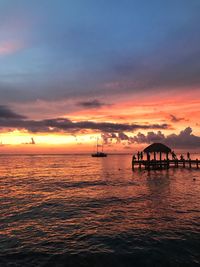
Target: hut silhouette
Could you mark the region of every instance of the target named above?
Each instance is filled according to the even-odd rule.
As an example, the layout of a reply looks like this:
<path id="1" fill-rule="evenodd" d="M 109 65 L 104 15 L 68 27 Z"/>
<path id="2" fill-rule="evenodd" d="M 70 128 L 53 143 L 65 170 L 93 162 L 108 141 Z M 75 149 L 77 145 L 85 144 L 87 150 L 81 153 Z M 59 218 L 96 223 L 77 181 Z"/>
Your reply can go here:
<path id="1" fill-rule="evenodd" d="M 197 169 L 199 169 L 200 160 L 199 159 L 193 160 L 192 159 L 188 157 L 186 161 L 183 156 L 179 159 L 177 158 L 175 153 L 167 146 L 161 143 L 153 143 L 144 149 L 142 153 L 138 152 L 140 156 L 140 154 L 145 153 L 147 159 L 142 160 L 144 159 L 141 155 L 140 158 L 139 156 L 137 161 L 136 158 L 135 154 L 133 155 L 132 160 L 132 170 L 134 170 L 135 166 L 138 166 L 140 170 L 141 169 L 143 165 L 147 170 L 153 169 L 151 170 L 164 169 L 169 169 L 170 167 L 179 168 L 177 167 L 181 166 L 184 168 L 188 167 L 191 168 L 196 166 Z M 173 159 L 169 159 L 169 154 L 171 154 Z M 153 158 L 151 158 L 152 152 L 153 154 Z M 157 157 L 157 153 L 159 157 L 158 159 Z"/>
<path id="2" fill-rule="evenodd" d="M 151 158 L 151 153 L 153 153 L 154 158 L 152 159 L 156 160 L 156 153 L 159 153 L 159 159 L 161 162 L 162 158 L 163 153 L 164 154 L 166 155 L 166 159 L 170 158 L 169 157 L 169 153 L 171 153 L 171 149 L 167 146 L 161 143 L 154 143 L 150 145 L 144 149 L 144 153 L 148 154 L 147 155 L 147 159 L 150 160 Z"/>

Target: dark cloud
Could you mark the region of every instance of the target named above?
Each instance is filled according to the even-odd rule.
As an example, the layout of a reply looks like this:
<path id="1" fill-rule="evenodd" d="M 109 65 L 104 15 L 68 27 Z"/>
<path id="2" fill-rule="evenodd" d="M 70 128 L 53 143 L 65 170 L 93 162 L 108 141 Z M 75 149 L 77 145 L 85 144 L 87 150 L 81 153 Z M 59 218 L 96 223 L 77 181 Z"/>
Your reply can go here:
<path id="1" fill-rule="evenodd" d="M 109 105 L 110 104 L 107 104 L 96 99 L 93 100 L 80 102 L 77 103 L 77 105 L 85 108 L 92 108 L 96 109 L 97 108 L 101 108 L 101 107 Z"/>
<path id="2" fill-rule="evenodd" d="M 88 129 L 99 130 L 103 132 L 113 132 L 130 131 L 134 131 L 138 129 L 167 129 L 169 125 L 165 124 L 160 124 L 162 125 L 156 124 L 147 125 L 133 124 L 128 124 L 112 123 L 104 122 L 100 123 L 96 122 L 82 121 L 84 122 L 71 123 L 71 125 L 73 128 L 82 129 Z"/>
<path id="3" fill-rule="evenodd" d="M 160 131 L 159 131 L 156 133 L 152 132 L 148 132 L 147 135 L 141 134 L 143 133 L 138 133 L 136 137 L 135 135 L 132 139 L 132 142 L 139 143 L 147 143 L 160 142 L 165 144 L 173 148 L 200 148 L 200 137 L 193 134 L 192 133 L 192 129 L 189 127 L 188 127 L 182 131 L 178 134 L 173 134 L 166 136 Z"/>
<path id="4" fill-rule="evenodd" d="M 24 116 L 19 115 L 10 110 L 5 109 L 9 112 L 4 112 L 1 118 L 0 116 L 0 128 L 4 128 L 26 129 L 30 132 L 62 132 L 60 131 L 72 133 L 76 131 L 81 131 L 89 129 L 90 130 L 94 130 L 104 132 L 112 133 L 119 132 L 120 138 L 127 138 L 124 133 L 123 137 L 121 132 L 126 131 L 134 131 L 138 129 L 165 129 L 170 126 L 166 124 L 151 124 L 147 125 L 133 124 L 109 123 L 110 122 L 95 122 L 87 121 L 73 122 L 66 118 L 47 119 L 43 120 L 30 120 L 24 119 Z M 5 120 L 5 115 L 10 116 L 9 120 Z"/>
<path id="5" fill-rule="evenodd" d="M 0 105 L 0 119 L 24 119 L 27 117 L 18 114 L 14 112 L 7 107 L 2 105 Z"/>
<path id="6" fill-rule="evenodd" d="M 24 119 L 27 117 L 18 114 L 11 110 L 7 107 L 5 106 L 1 106 L 0 104 L 0 119 L 10 119 L 8 120 L 13 119 Z"/>
<path id="7" fill-rule="evenodd" d="M 164 142 L 162 141 L 166 139 L 165 138 L 164 134 L 160 131 L 156 132 L 158 133 L 150 132 L 148 132 L 147 135 L 141 134 L 143 133 L 138 133 L 138 135 L 134 137 L 133 137 L 132 141 L 138 143 L 149 143 L 160 142 Z"/>
<path id="8" fill-rule="evenodd" d="M 147 133 L 146 135 L 140 132 L 137 135 L 133 136 L 129 136 L 122 132 L 114 133 L 103 133 L 102 136 L 104 143 L 108 145 L 111 144 L 116 143 L 120 143 L 124 146 L 129 146 L 132 144 L 150 144 L 156 142 L 164 143 L 165 144 L 172 148 L 189 149 L 191 149 L 200 148 L 200 137 L 193 134 L 192 133 L 192 128 L 188 127 L 182 131 L 178 134 L 172 134 L 165 136 L 161 131 L 155 132 L 152 131 Z"/>
<path id="9" fill-rule="evenodd" d="M 159 131 L 156 133 L 152 132 L 148 132 L 146 136 L 145 134 L 139 132 L 137 135 L 138 136 L 129 136 L 123 132 L 122 131 L 118 131 L 120 132 L 114 134 L 108 133 L 103 133 L 102 136 L 103 139 L 106 144 L 114 142 L 129 145 L 135 143 L 145 143 L 160 142 L 165 138 L 164 134 L 161 133 L 161 131 Z"/>
<path id="10" fill-rule="evenodd" d="M 192 128 L 188 127 L 185 130 L 181 131 L 178 135 L 174 134 L 170 135 L 166 137 L 166 144 L 167 144 L 173 147 L 180 148 L 200 148 L 200 137 L 193 134 L 192 133 Z"/>
<path id="11" fill-rule="evenodd" d="M 121 132 L 120 133 L 119 131 L 118 136 L 119 139 L 124 141 L 125 140 L 129 140 L 129 138 L 125 133 Z"/>
<path id="12" fill-rule="evenodd" d="M 102 140 L 103 138 L 103 143 L 107 145 L 111 145 L 113 140 L 117 140 L 118 138 L 117 134 L 115 133 L 113 133 L 105 132 L 101 134 Z"/>
<path id="13" fill-rule="evenodd" d="M 176 123 L 180 121 L 185 120 L 184 118 L 179 118 L 172 114 L 170 114 L 171 120 L 171 122 Z"/>

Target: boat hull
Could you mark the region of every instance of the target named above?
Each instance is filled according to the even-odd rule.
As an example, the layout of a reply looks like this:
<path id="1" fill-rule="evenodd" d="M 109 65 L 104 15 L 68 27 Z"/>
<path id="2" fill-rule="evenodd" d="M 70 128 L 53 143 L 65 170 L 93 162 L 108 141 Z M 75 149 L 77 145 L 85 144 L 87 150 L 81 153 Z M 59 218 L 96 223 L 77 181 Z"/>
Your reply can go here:
<path id="1" fill-rule="evenodd" d="M 103 153 L 96 153 L 91 155 L 93 157 L 107 157 L 107 154 Z"/>

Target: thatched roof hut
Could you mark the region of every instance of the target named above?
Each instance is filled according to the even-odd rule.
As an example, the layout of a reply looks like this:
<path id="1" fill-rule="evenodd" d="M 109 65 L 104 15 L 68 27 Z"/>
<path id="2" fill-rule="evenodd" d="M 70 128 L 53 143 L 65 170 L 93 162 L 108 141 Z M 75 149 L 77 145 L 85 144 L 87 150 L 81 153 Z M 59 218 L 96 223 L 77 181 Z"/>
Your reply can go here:
<path id="1" fill-rule="evenodd" d="M 151 154 L 149 153 L 154 153 L 154 158 L 156 161 L 156 153 L 159 153 L 160 155 L 160 161 L 162 157 L 162 153 L 166 154 L 167 159 L 168 157 L 168 155 L 171 151 L 171 149 L 165 145 L 161 143 L 154 143 L 150 145 L 144 149 L 144 152 L 148 154 L 149 155 Z M 150 160 L 150 155 L 149 158 Z"/>
<path id="2" fill-rule="evenodd" d="M 171 149 L 165 145 L 161 143 L 154 143 L 150 145 L 144 149 L 145 154 L 146 153 L 159 152 L 166 153 L 170 153 L 171 151 Z"/>

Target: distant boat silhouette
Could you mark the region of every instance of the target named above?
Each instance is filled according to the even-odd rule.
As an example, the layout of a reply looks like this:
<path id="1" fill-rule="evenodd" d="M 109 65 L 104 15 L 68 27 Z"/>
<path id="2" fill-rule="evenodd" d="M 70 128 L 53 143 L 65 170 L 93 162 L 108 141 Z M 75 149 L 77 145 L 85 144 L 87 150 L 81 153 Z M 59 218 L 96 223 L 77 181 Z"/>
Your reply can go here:
<path id="1" fill-rule="evenodd" d="M 93 154 L 92 153 L 92 157 L 107 157 L 107 154 L 103 152 L 97 152 Z"/>
<path id="2" fill-rule="evenodd" d="M 98 147 L 99 148 L 98 142 L 98 138 L 97 138 L 96 153 L 94 153 L 90 156 L 95 157 L 107 157 L 107 154 L 103 152 L 103 144 L 101 145 L 102 149 L 102 151 L 99 151 Z"/>

